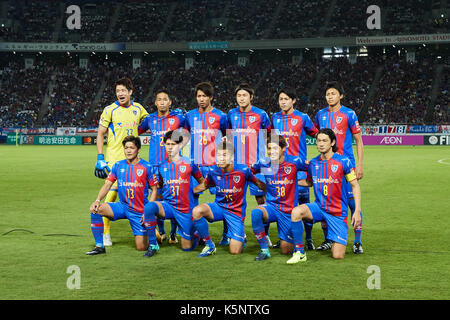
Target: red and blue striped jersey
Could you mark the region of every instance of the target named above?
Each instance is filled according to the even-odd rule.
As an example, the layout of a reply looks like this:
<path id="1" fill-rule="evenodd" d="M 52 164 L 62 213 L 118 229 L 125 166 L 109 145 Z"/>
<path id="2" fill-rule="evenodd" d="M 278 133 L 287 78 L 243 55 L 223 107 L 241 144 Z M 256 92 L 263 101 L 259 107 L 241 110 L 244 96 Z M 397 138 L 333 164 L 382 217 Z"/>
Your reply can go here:
<path id="1" fill-rule="evenodd" d="M 129 164 L 125 158 L 125 160 L 117 161 L 113 166 L 107 179 L 112 182 L 118 181 L 117 182 L 119 201 L 130 210 L 139 213 L 144 213 L 144 206 L 148 201 L 148 187 L 155 186 L 158 182 L 156 176 L 153 174 L 151 165 L 146 161 L 141 158 L 137 164 Z"/>
<path id="2" fill-rule="evenodd" d="M 335 152 L 330 160 L 322 160 L 320 155 L 312 159 L 309 164 L 307 172 L 307 181 L 313 182 L 313 186 L 316 202 L 324 211 L 334 216 L 341 216 L 346 217 L 348 213 L 348 203 L 344 178 L 345 179 L 350 182 L 356 179 L 352 164 L 348 158 L 338 154 Z"/>
<path id="3" fill-rule="evenodd" d="M 185 124 L 185 128 L 190 131 L 191 139 L 190 157 L 194 162 L 195 164 L 203 166 L 210 166 L 215 164 L 215 152 L 216 144 L 220 141 L 228 126 L 227 123 L 227 117 L 225 113 L 215 108 L 208 112 L 200 112 L 198 108 L 188 112 L 186 115 Z"/>
<path id="4" fill-rule="evenodd" d="M 149 130 L 151 134 L 149 144 L 149 158 L 148 162 L 152 165 L 158 165 L 167 160 L 167 155 L 164 144 L 163 139 L 166 132 L 174 130 L 184 126 L 184 114 L 173 111 L 170 111 L 168 115 L 163 117 L 159 117 L 157 112 L 151 114 L 147 116 L 139 126 L 139 135 Z"/>
<path id="5" fill-rule="evenodd" d="M 320 110 L 316 115 L 315 120 L 315 125 L 318 129 L 329 128 L 335 132 L 336 138 L 337 153 L 349 158 L 354 168 L 355 166 L 355 161 L 352 144 L 352 135 L 355 134 L 360 133 L 361 131 L 356 113 L 351 109 L 341 105 L 339 111 L 331 112 L 328 107 Z"/>
<path id="6" fill-rule="evenodd" d="M 245 218 L 246 212 L 246 197 L 248 182 L 256 182 L 257 178 L 253 175 L 248 166 L 240 164 L 234 164 L 233 170 L 230 172 L 225 172 L 215 165 L 208 168 L 208 172 L 206 176 L 205 183 L 207 185 L 216 187 L 216 192 L 215 203 L 229 212 L 241 218 Z"/>
<path id="7" fill-rule="evenodd" d="M 162 194 L 163 200 L 177 210 L 183 213 L 190 213 L 194 205 L 193 185 L 191 179 L 195 178 L 199 179 L 202 175 L 197 165 L 192 163 L 188 158 L 181 157 L 179 161 L 173 162 L 166 161 L 158 166 L 158 173 L 160 184 L 162 184 Z"/>
<path id="8" fill-rule="evenodd" d="M 297 187 L 298 189 L 297 174 L 298 171 L 305 171 L 309 168 L 306 162 L 299 157 L 285 155 L 285 159 L 280 165 L 272 165 L 270 158 L 261 159 L 251 167 L 251 171 L 255 174 L 260 172 L 264 175 L 267 188 L 266 197 L 266 201 L 271 204 L 281 212 L 291 214 L 292 210 L 297 204 Z"/>
<path id="9" fill-rule="evenodd" d="M 265 157 L 265 141 L 262 129 L 270 131 L 271 127 L 270 119 L 265 111 L 252 105 L 250 111 L 242 112 L 239 107 L 230 110 L 228 114 L 228 125 L 232 130 L 233 141 L 235 150 L 235 163 L 242 164 L 249 166 L 258 161 L 260 157 Z"/>
<path id="10" fill-rule="evenodd" d="M 295 156 L 305 160 L 307 159 L 307 152 L 306 135 L 315 136 L 318 130 L 314 125 L 309 116 L 305 113 L 295 110 L 291 114 L 283 115 L 281 111 L 272 115 L 272 124 L 276 133 L 281 135 L 287 140 L 287 146 L 285 154 Z"/>

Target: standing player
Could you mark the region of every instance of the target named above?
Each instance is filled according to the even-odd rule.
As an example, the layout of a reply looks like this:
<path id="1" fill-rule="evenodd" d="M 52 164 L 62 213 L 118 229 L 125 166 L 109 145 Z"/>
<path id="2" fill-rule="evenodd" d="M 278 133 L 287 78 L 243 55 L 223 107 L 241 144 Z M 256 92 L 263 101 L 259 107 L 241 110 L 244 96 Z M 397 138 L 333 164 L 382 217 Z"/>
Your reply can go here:
<path id="1" fill-rule="evenodd" d="M 246 212 L 246 199 L 247 187 L 249 182 L 256 184 L 257 187 L 265 191 L 266 187 L 264 183 L 257 179 L 246 165 L 233 163 L 234 154 L 233 145 L 229 142 L 222 141 L 218 146 L 217 153 L 217 165 L 210 167 L 203 183 L 200 184 L 194 188 L 194 192 L 200 192 L 205 190 L 210 187 L 216 186 L 216 195 L 214 203 L 205 203 L 198 206 L 193 209 L 193 218 L 195 227 L 204 241 L 206 245 L 198 257 L 205 257 L 214 254 L 216 250 L 215 244 L 211 239 L 207 220 L 211 222 L 223 220 L 228 226 L 226 237 L 230 238 L 229 250 L 231 254 L 240 254 L 244 248 L 245 238 L 245 228 L 244 223 Z"/>
<path id="2" fill-rule="evenodd" d="M 247 83 L 241 83 L 235 88 L 234 95 L 239 106 L 229 111 L 228 116 L 228 120 L 229 126 L 232 130 L 233 145 L 235 146 L 235 163 L 250 166 L 257 162 L 261 156 L 265 157 L 265 152 L 264 137 L 262 129 L 270 132 L 271 126 L 269 117 L 265 111 L 252 105 L 252 101 L 255 93 L 253 88 Z M 265 192 L 264 192 L 251 183 L 249 186 L 251 195 L 255 196 L 255 200 L 259 206 L 265 203 Z M 257 179 L 263 179 L 262 175 L 258 174 Z M 267 241 L 270 242 L 270 239 L 267 234 Z"/>
<path id="3" fill-rule="evenodd" d="M 139 134 L 149 131 L 151 132 L 149 147 L 149 162 L 154 168 L 156 173 L 157 168 L 161 163 L 165 162 L 168 158 L 163 140 L 166 132 L 175 130 L 181 127 L 184 127 L 184 115 L 179 112 L 171 110 L 172 101 L 167 90 L 160 90 L 156 92 L 155 104 L 157 111 L 147 116 L 139 126 Z M 175 219 L 170 219 L 171 223 L 171 228 L 169 240 L 169 244 L 177 243 L 176 233 L 177 225 Z M 160 219 L 157 219 L 158 223 L 159 233 L 162 241 L 166 238 L 164 224 L 164 220 Z"/>
<path id="4" fill-rule="evenodd" d="M 296 102 L 296 91 L 292 88 L 283 88 L 278 93 L 278 101 L 281 111 L 273 114 L 272 121 L 275 132 L 281 135 L 286 139 L 287 145 L 284 154 L 298 157 L 305 162 L 307 159 L 307 153 L 306 134 L 314 138 L 318 131 L 307 114 L 294 109 L 294 105 Z M 298 204 L 310 203 L 309 187 L 298 186 Z M 315 249 L 312 239 L 312 224 L 305 222 L 305 229 L 306 249 L 311 250 Z M 297 180 L 305 179 L 307 174 L 303 171 L 297 171 Z"/>
<path id="5" fill-rule="evenodd" d="M 116 161 L 124 159 L 124 155 L 122 143 L 124 137 L 132 135 L 138 137 L 138 126 L 148 114 L 144 107 L 138 103 L 131 100 L 131 96 L 133 92 L 133 86 L 132 81 L 128 78 L 121 78 L 115 82 L 114 86 L 117 98 L 117 101 L 104 108 L 103 112 L 100 117 L 96 144 L 97 146 L 97 161 L 95 169 L 95 175 L 101 179 L 105 179 Z M 106 216 L 103 220 L 104 224 L 104 246 L 111 246 L 112 242 L 110 234 L 110 221 Z M 115 202 L 117 198 L 117 186 L 115 183 L 106 196 L 106 202 Z M 105 158 L 103 148 L 104 138 L 107 134 L 107 153 Z"/>
<path id="6" fill-rule="evenodd" d="M 149 202 L 145 207 L 145 219 L 150 220 L 156 216 L 162 219 L 176 219 L 179 227 L 177 232 L 181 237 L 181 247 L 183 251 L 191 251 L 197 246 L 198 240 L 196 236 L 192 219 L 192 208 L 198 204 L 197 198 L 194 197 L 193 190 L 192 177 L 199 183 L 203 182 L 203 178 L 197 165 L 192 163 L 189 159 L 180 156 L 180 149 L 182 148 L 183 136 L 179 130 L 177 131 L 168 131 L 164 136 L 163 141 L 168 156 L 167 160 L 158 166 L 159 181 L 162 186 L 162 201 L 157 201 Z"/>
<path id="7" fill-rule="evenodd" d="M 307 164 L 301 158 L 286 154 L 287 143 L 285 138 L 281 135 L 273 134 L 268 137 L 267 143 L 267 147 L 269 158 L 263 159 L 254 164 L 251 168 L 253 173 L 263 172 L 267 188 L 267 200 L 265 204 L 256 207 L 251 213 L 252 219 L 252 226 L 254 233 L 262 250 L 254 260 L 259 261 L 270 258 L 269 247 L 265 235 L 264 224 L 277 221 L 278 233 L 280 240 L 280 246 L 282 254 L 291 254 L 293 249 L 293 239 L 291 231 L 291 212 L 293 208 L 297 206 L 297 192 L 298 186 L 297 173 L 301 170 L 307 170 Z"/>
<path id="8" fill-rule="evenodd" d="M 216 160 L 215 153 L 216 144 L 221 141 L 221 138 L 225 136 L 228 125 L 227 115 L 223 112 L 212 106 L 212 102 L 214 93 L 214 88 L 210 82 L 200 82 L 195 87 L 195 92 L 198 108 L 190 111 L 186 115 L 185 128 L 190 131 L 191 137 L 191 145 L 190 156 L 194 163 L 198 165 L 205 178 L 209 167 L 214 165 Z M 229 243 L 229 239 L 223 235 L 220 245 L 226 245 Z M 216 189 L 210 188 L 210 193 L 214 194 Z M 226 233 L 226 224 L 224 224 L 224 233 Z"/>
<path id="9" fill-rule="evenodd" d="M 350 184 L 354 195 L 355 203 L 355 211 L 352 217 L 352 224 L 356 229 L 361 222 L 361 195 L 359 185 L 352 165 L 349 159 L 337 153 L 336 137 L 332 129 L 326 128 L 320 129 L 317 135 L 317 148 L 320 153 L 320 155 L 312 159 L 309 163 L 306 180 L 301 181 L 302 185 L 313 187 L 316 200 L 312 203 L 303 204 L 295 208 L 292 212 L 291 218 L 292 233 L 294 237 L 295 251 L 291 259 L 286 262 L 290 264 L 307 261 L 303 246 L 303 225 L 302 220 L 306 220 L 314 222 L 325 221 L 328 226 L 328 239 L 333 242 L 331 249 L 333 259 L 343 259 L 345 254 L 348 232 L 347 220 L 348 210 L 346 181 Z"/>
<path id="10" fill-rule="evenodd" d="M 357 117 L 353 110 L 341 105 L 341 101 L 344 96 L 344 88 L 337 82 L 334 81 L 327 84 L 325 90 L 328 107 L 321 110 L 316 114 L 315 121 L 315 125 L 318 129 L 329 128 L 333 130 L 336 135 L 337 141 L 337 153 L 346 157 L 350 160 L 352 165 L 355 169 L 356 177 L 358 180 L 363 178 L 363 143 L 361 135 L 361 131 Z M 361 241 L 362 223 L 354 227 L 355 237 L 353 247 L 353 253 L 358 254 L 363 254 L 363 249 Z M 346 193 L 348 197 L 348 203 L 352 216 L 355 210 L 355 200 L 349 183 L 344 182 L 346 189 Z M 327 237 L 327 225 L 326 222 L 321 225 L 324 230 L 325 240 L 316 250 L 327 250 L 331 248 L 331 243 Z M 355 167 L 355 159 L 352 146 L 352 136 L 355 140 L 358 159 L 358 163 Z"/>
<path id="11" fill-rule="evenodd" d="M 144 213 L 144 206 L 148 201 L 148 187 L 152 188 L 151 200 L 156 199 L 157 182 L 156 178 L 149 163 L 144 160 L 139 159 L 138 155 L 141 148 L 141 142 L 138 137 L 128 136 L 123 139 L 124 154 L 126 159 L 118 161 L 113 165 L 111 172 L 99 192 L 97 198 L 90 208 L 91 214 L 91 228 L 96 244 L 94 249 L 86 253 L 88 255 L 94 255 L 106 253 L 103 241 L 103 222 L 102 217 L 106 217 L 113 221 L 121 219 L 128 219 L 135 237 L 136 249 L 141 251 L 149 249 L 155 251 L 158 249 L 155 231 L 156 223 L 147 222 L 144 228 L 141 224 L 141 219 Z M 111 202 L 101 203 L 101 201 L 107 194 L 112 186 L 117 180 L 118 190 L 119 202 Z"/>

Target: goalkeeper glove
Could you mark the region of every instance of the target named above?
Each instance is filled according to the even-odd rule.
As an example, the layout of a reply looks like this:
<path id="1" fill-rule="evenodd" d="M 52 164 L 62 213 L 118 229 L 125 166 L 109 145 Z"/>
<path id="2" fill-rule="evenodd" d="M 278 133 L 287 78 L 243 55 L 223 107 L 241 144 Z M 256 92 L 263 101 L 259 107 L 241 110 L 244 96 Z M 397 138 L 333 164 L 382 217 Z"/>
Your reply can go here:
<path id="1" fill-rule="evenodd" d="M 98 154 L 97 156 L 97 160 L 95 168 L 95 176 L 99 178 L 104 179 L 108 176 L 108 174 L 111 170 L 104 159 L 104 155 L 102 154 Z"/>

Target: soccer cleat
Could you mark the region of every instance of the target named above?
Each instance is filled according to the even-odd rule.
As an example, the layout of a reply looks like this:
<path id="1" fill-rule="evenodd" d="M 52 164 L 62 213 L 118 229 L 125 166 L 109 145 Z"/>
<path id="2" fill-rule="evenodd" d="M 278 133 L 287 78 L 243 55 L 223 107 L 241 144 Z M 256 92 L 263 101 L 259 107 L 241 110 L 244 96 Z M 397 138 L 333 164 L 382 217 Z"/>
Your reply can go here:
<path id="1" fill-rule="evenodd" d="M 111 235 L 109 234 L 104 234 L 103 237 L 103 242 L 104 246 L 112 246 L 112 244 Z"/>
<path id="2" fill-rule="evenodd" d="M 275 248 L 280 248 L 280 240 L 278 240 L 276 244 L 271 247 Z"/>
<path id="3" fill-rule="evenodd" d="M 222 237 L 221 241 L 219 243 L 220 246 L 224 246 L 229 245 L 230 240 L 229 239 L 226 235 L 227 234 L 223 234 Z"/>
<path id="4" fill-rule="evenodd" d="M 364 253 L 362 246 L 363 245 L 359 242 L 355 243 L 354 242 L 353 249 L 353 253 L 356 254 L 360 254 Z"/>
<path id="5" fill-rule="evenodd" d="M 267 244 L 269 248 L 273 248 L 273 245 L 271 241 L 269 236 L 267 235 L 265 236 L 267 243 Z"/>
<path id="6" fill-rule="evenodd" d="M 325 251 L 330 250 L 332 246 L 332 242 L 328 240 L 325 240 L 320 246 L 316 248 L 316 251 Z"/>
<path id="7" fill-rule="evenodd" d="M 216 248 L 214 245 L 213 247 L 205 246 L 201 253 L 197 255 L 199 256 L 197 257 L 207 257 L 207 256 L 215 254 L 216 250 Z"/>
<path id="8" fill-rule="evenodd" d="M 162 242 L 166 240 L 166 234 L 164 233 L 160 234 L 156 229 L 156 236 L 158 244 L 162 244 Z"/>
<path id="9" fill-rule="evenodd" d="M 178 243 L 178 241 L 175 233 L 171 234 L 170 233 L 169 242 L 168 240 L 169 244 L 174 244 Z"/>
<path id="10" fill-rule="evenodd" d="M 86 252 L 86 255 L 92 255 L 105 254 L 106 252 L 105 248 L 104 247 L 100 247 L 96 246 L 95 248 L 94 246 L 94 249 L 88 252 Z"/>
<path id="11" fill-rule="evenodd" d="M 159 250 L 159 245 L 149 245 L 149 246 L 145 254 L 144 253 L 144 257 L 151 257 L 156 254 Z"/>
<path id="12" fill-rule="evenodd" d="M 289 264 L 295 264 L 300 262 L 304 262 L 308 260 L 307 259 L 306 254 L 299 252 L 301 251 L 295 251 L 293 255 L 286 263 Z"/>
<path id="13" fill-rule="evenodd" d="M 305 246 L 306 250 L 315 250 L 315 247 L 312 239 L 308 239 L 306 240 L 306 244 Z"/>
<path id="14" fill-rule="evenodd" d="M 261 261 L 267 259 L 269 259 L 271 257 L 270 253 L 268 249 L 262 249 L 259 253 L 255 258 L 254 260 L 257 261 Z"/>

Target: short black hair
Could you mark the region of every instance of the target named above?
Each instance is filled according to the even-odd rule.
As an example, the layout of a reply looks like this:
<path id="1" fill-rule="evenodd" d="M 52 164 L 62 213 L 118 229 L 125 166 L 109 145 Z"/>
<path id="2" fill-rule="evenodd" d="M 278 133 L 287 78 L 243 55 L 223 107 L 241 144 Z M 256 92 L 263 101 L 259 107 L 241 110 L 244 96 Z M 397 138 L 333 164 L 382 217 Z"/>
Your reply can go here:
<path id="1" fill-rule="evenodd" d="M 223 150 L 229 151 L 230 152 L 234 155 L 235 150 L 234 147 L 233 143 L 229 142 L 225 140 L 224 140 L 220 142 L 216 145 L 216 151 Z"/>
<path id="2" fill-rule="evenodd" d="M 238 91 L 240 90 L 244 90 L 248 92 L 252 98 L 253 97 L 254 97 L 255 92 L 254 88 L 252 88 L 248 83 L 242 82 L 244 83 L 241 83 L 236 87 L 234 91 L 234 95 L 236 96 Z"/>
<path id="3" fill-rule="evenodd" d="M 125 137 L 122 142 L 124 148 L 127 142 L 131 142 L 138 148 L 136 149 L 141 149 L 141 141 L 139 137 L 136 137 L 131 135 L 126 137 Z"/>
<path id="4" fill-rule="evenodd" d="M 337 81 L 329 81 L 331 82 L 327 82 L 325 88 L 325 94 L 327 90 L 332 88 L 337 90 L 340 94 L 341 95 L 345 95 L 344 89 L 342 85 Z"/>
<path id="5" fill-rule="evenodd" d="M 209 97 L 213 97 L 214 93 L 214 88 L 211 82 L 207 81 L 203 82 L 201 82 L 196 85 L 195 88 L 195 94 L 196 96 L 199 90 L 200 90 L 205 93 L 205 95 Z"/>
<path id="6" fill-rule="evenodd" d="M 270 143 L 278 143 L 279 147 L 282 149 L 287 146 L 287 142 L 284 136 L 279 134 L 274 133 L 270 133 L 272 134 L 268 135 L 266 143 L 267 145 Z"/>
<path id="7" fill-rule="evenodd" d="M 332 151 L 335 152 L 337 151 L 337 141 L 336 136 L 333 130 L 329 128 L 323 128 L 319 130 L 316 136 L 316 138 L 317 138 L 319 134 L 324 134 L 330 137 L 331 143 L 334 141 L 335 141 L 335 143 L 332 147 Z"/>
<path id="8" fill-rule="evenodd" d="M 180 131 L 174 130 L 166 132 L 163 138 L 163 142 L 166 143 L 169 139 L 173 141 L 177 144 L 179 144 L 183 142 L 183 136 Z"/>
<path id="9" fill-rule="evenodd" d="M 164 93 L 168 95 L 166 96 L 168 96 L 170 100 L 172 100 L 171 96 L 168 91 L 167 89 L 160 89 L 156 91 L 155 94 L 155 100 L 157 96 L 157 95 L 161 93 Z"/>
<path id="10" fill-rule="evenodd" d="M 290 87 L 287 87 L 280 89 L 277 94 L 277 98 L 279 98 L 280 94 L 282 93 L 286 94 L 289 98 L 293 100 L 296 99 L 296 92 L 294 88 Z"/>
<path id="11" fill-rule="evenodd" d="M 116 89 L 118 85 L 122 85 L 126 87 L 128 91 L 129 90 L 133 90 L 133 84 L 130 78 L 126 77 L 122 78 L 121 78 L 116 81 L 115 80 L 114 86 L 114 90 Z"/>

